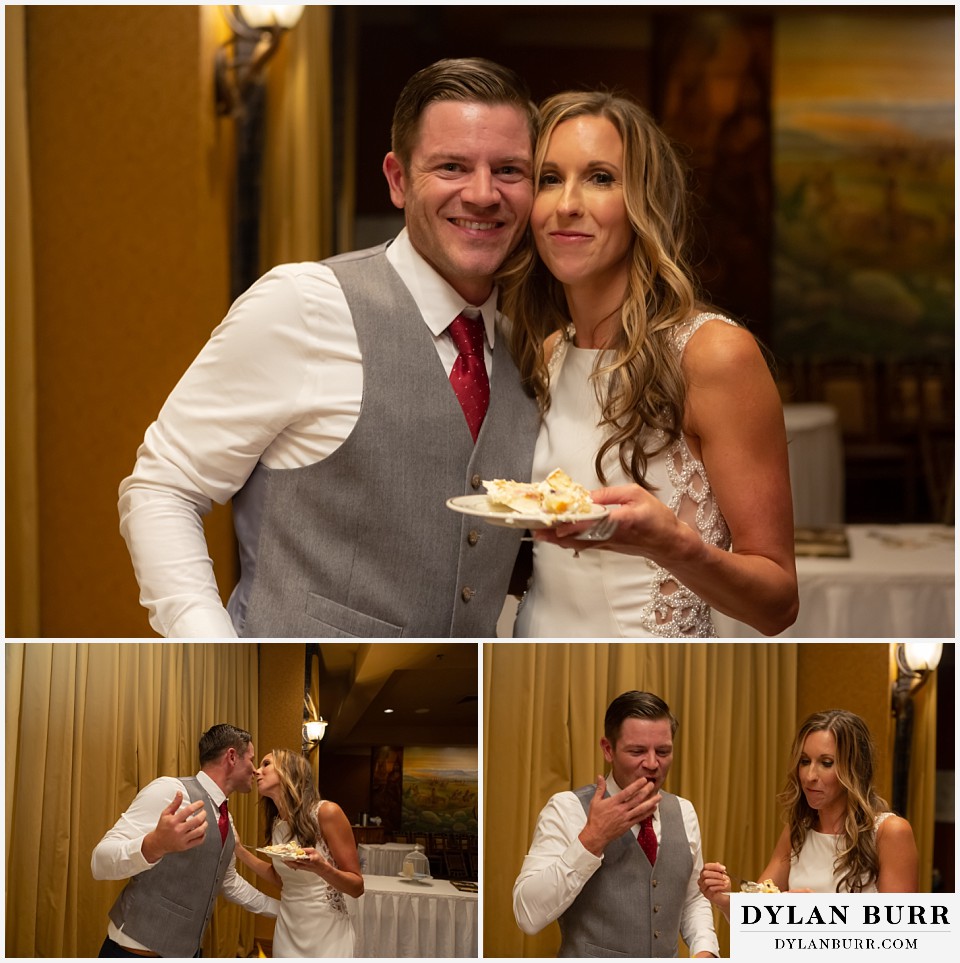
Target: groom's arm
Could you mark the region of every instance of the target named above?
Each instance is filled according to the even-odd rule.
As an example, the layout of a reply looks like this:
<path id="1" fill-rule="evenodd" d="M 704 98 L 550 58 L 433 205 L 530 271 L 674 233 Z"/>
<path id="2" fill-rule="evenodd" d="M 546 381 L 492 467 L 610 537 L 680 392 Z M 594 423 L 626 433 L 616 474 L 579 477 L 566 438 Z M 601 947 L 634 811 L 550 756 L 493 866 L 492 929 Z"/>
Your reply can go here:
<path id="1" fill-rule="evenodd" d="M 525 933 L 534 935 L 562 914 L 574 901 L 586 883 L 601 865 L 602 859 L 588 850 L 578 838 L 587 821 L 582 805 L 573 793 L 564 792 L 553 795 L 540 814 L 532 843 L 513 888 L 514 915 L 519 926 Z"/>
<path id="2" fill-rule="evenodd" d="M 257 889 L 237 873 L 234 862 L 227 871 L 221 890 L 223 896 L 229 901 L 237 904 L 251 912 L 274 918 L 277 917 L 280 905 L 278 900 L 268 896 Z"/>
<path id="3" fill-rule="evenodd" d="M 100 880 L 129 878 L 150 869 L 157 862 L 143 853 L 144 839 L 156 830 L 164 809 L 168 807 L 179 792 L 189 805 L 189 798 L 181 781 L 172 777 L 160 777 L 147 785 L 136 797 L 129 807 L 95 847 L 91 859 L 91 870 L 94 878 Z M 182 804 L 178 812 L 184 810 Z"/>

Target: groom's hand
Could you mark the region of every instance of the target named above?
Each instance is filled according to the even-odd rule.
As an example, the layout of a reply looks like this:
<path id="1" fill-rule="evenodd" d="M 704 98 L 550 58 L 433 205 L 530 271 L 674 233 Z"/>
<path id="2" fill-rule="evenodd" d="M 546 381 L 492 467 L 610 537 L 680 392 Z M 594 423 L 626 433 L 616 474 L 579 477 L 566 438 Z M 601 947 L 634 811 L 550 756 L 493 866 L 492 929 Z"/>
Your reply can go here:
<path id="1" fill-rule="evenodd" d="M 642 776 L 613 796 L 605 798 L 606 785 L 604 777 L 598 775 L 596 791 L 590 807 L 587 823 L 578 837 L 586 849 L 598 856 L 602 855 L 607 844 L 623 835 L 631 827 L 653 813 L 661 797 L 656 791 L 655 783 Z"/>
<path id="2" fill-rule="evenodd" d="M 202 800 L 192 803 L 181 809 L 183 794 L 178 791 L 170 804 L 163 810 L 158 821 L 156 828 L 144 837 L 140 850 L 149 863 L 156 863 L 160 858 L 169 853 L 186 851 L 202 843 L 206 830 L 207 817 Z"/>

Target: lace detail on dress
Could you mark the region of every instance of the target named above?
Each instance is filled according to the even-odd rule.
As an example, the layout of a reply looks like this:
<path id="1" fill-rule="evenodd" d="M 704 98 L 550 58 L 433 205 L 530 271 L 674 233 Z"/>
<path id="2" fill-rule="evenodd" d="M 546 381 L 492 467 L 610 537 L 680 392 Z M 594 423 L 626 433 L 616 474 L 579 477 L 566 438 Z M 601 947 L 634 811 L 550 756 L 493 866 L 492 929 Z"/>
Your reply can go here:
<path id="1" fill-rule="evenodd" d="M 559 371 L 563 360 L 567 352 L 568 347 L 573 337 L 574 327 L 571 323 L 562 333 L 548 361 L 547 366 L 548 377 L 551 381 Z"/>
<path id="2" fill-rule="evenodd" d="M 677 517 L 698 532 L 704 542 L 725 550 L 731 547 L 730 531 L 717 504 L 703 463 L 694 457 L 682 434 L 665 452 L 666 467 L 673 490 L 668 505 Z M 716 637 L 716 631 L 711 618 L 711 608 L 663 567 L 648 562 L 655 571 L 651 598 L 642 611 L 641 622 L 648 631 L 662 637 Z M 692 335 L 708 320 L 716 318 L 732 325 L 737 323 L 721 315 L 704 312 L 675 327 L 671 334 L 671 340 L 678 353 L 682 353 Z M 665 433 L 657 431 L 661 441 Z"/>

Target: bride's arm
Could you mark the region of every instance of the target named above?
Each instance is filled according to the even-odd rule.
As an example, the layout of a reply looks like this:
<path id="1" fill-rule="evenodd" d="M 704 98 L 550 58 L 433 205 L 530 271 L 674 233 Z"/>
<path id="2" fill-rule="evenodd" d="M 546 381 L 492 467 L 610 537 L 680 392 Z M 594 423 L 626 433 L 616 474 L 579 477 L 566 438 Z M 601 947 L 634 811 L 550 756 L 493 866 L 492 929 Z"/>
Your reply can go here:
<path id="1" fill-rule="evenodd" d="M 682 364 L 687 388 L 683 429 L 693 455 L 703 462 L 718 505 L 731 531 L 732 552 L 710 545 L 658 498 L 638 485 L 611 487 L 592 494 L 596 502 L 612 506 L 610 514 L 620 524 L 609 540 L 593 544 L 569 537 L 584 528 L 584 522 L 535 533 L 534 537 L 580 551 L 598 548 L 643 556 L 657 563 L 717 611 L 749 624 L 766 635 L 778 634 L 795 621 L 799 605 L 794 554 L 792 506 L 783 412 L 776 388 L 754 338 L 744 329 L 713 321 L 705 323 L 685 346 Z"/>
<path id="2" fill-rule="evenodd" d="M 322 836 L 326 841 L 336 867 L 327 861 L 313 848 L 305 848 L 311 861 L 287 863 L 295 868 L 313 871 L 331 885 L 347 895 L 358 898 L 364 893 L 364 882 L 360 871 L 359 856 L 351 827 L 347 818 L 339 806 L 326 800 L 318 810 L 318 820 Z"/>
<path id="3" fill-rule="evenodd" d="M 250 869 L 258 876 L 282 889 L 282 880 L 272 864 L 253 855 L 238 841 L 235 844 L 235 855 L 239 861 Z"/>

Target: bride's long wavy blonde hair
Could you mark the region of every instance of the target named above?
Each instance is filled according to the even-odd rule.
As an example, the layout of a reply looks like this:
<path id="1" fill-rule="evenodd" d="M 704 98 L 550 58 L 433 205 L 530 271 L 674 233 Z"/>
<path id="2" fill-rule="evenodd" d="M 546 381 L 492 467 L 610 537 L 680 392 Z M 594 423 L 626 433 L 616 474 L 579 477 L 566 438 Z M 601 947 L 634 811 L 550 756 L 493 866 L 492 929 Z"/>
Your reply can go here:
<path id="1" fill-rule="evenodd" d="M 841 832 L 835 869 L 840 875 L 836 891 L 858 892 L 878 879 L 879 867 L 875 831 L 877 818 L 888 806 L 873 788 L 874 764 L 874 748 L 868 727 L 861 717 L 849 711 L 834 709 L 812 714 L 801 725 L 791 749 L 791 764 L 784 790 L 776 797 L 785 810 L 785 819 L 789 827 L 792 855 L 798 857 L 807 835 L 817 823 L 817 811 L 808 805 L 799 777 L 799 764 L 807 735 L 818 730 L 833 734 L 836 744 L 835 766 L 838 780 L 846 791 L 846 811 Z"/>
<path id="2" fill-rule="evenodd" d="M 667 137 L 637 103 L 621 95 L 601 91 L 559 93 L 541 104 L 541 131 L 535 154 L 534 183 L 536 190 L 552 133 L 560 123 L 582 115 L 607 118 L 617 129 L 623 144 L 623 198 L 634 233 L 627 290 L 620 310 L 620 323 L 607 353 L 599 356 L 592 376 L 601 408 L 600 425 L 608 429 L 595 461 L 598 478 L 606 484 L 603 462 L 608 452 L 615 449 L 623 472 L 644 486 L 648 459 L 673 443 L 681 433 L 685 391 L 679 357 L 670 340 L 672 328 L 690 318 L 699 302 L 685 251 L 689 234 L 685 169 Z M 549 272 L 529 239 L 509 260 L 500 275 L 504 311 L 511 320 L 510 345 L 526 387 L 537 399 L 543 412 L 549 407 L 549 377 L 543 353 L 544 341 L 557 330 L 565 332 L 571 320 L 562 285 Z M 663 431 L 659 441 L 648 429 Z"/>
<path id="3" fill-rule="evenodd" d="M 274 749 L 270 752 L 280 783 L 281 808 L 265 795 L 261 800 L 266 822 L 266 840 L 270 842 L 274 823 L 279 818 L 286 818 L 294 838 L 304 847 L 314 846 L 321 835 L 317 814 L 321 798 L 315 786 L 313 771 L 309 761 L 298 753 L 285 749 Z"/>

